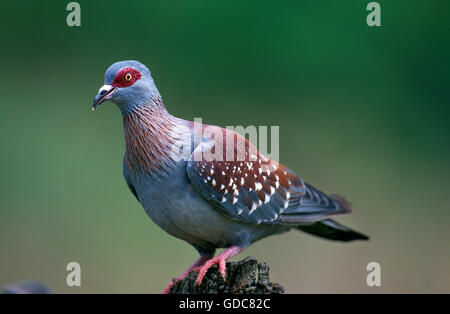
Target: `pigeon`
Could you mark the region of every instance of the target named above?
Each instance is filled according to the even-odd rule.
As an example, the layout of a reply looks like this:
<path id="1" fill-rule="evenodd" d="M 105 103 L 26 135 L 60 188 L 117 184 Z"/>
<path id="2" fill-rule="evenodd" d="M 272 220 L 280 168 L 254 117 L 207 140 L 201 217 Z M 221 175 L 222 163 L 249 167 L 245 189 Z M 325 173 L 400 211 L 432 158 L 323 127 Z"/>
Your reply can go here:
<path id="1" fill-rule="evenodd" d="M 198 273 L 195 285 L 199 285 L 210 267 L 217 264 L 224 280 L 226 280 L 226 261 L 239 253 L 254 242 L 272 235 L 280 234 L 295 229 L 324 239 L 336 241 L 369 240 L 367 236 L 340 224 L 331 218 L 335 215 L 350 213 L 353 206 L 340 195 L 327 195 L 301 179 L 292 170 L 263 154 L 243 136 L 232 130 L 177 118 L 168 112 L 148 68 L 139 61 L 117 61 L 106 70 L 103 84 L 94 99 L 92 109 L 96 110 L 103 102 L 110 101 L 116 104 L 122 113 L 125 139 L 125 152 L 123 162 L 123 174 L 129 188 L 154 223 L 171 235 L 187 242 L 197 250 L 200 256 L 186 271 L 171 281 L 163 292 L 167 294 L 176 282 L 185 278 L 193 271 Z M 224 248 L 223 252 L 215 256 L 216 249 Z"/>

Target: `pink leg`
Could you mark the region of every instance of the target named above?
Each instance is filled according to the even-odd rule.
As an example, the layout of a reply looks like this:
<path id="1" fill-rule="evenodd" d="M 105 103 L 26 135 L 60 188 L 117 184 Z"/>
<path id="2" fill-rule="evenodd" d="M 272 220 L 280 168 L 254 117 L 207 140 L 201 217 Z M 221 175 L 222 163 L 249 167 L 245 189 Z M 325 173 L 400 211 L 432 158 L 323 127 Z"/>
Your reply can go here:
<path id="1" fill-rule="evenodd" d="M 162 294 L 168 294 L 173 285 L 178 281 L 185 279 L 189 274 L 192 271 L 197 268 L 201 266 L 213 256 L 209 255 L 204 255 L 199 258 L 180 275 L 172 280 L 163 291 Z"/>
<path id="2" fill-rule="evenodd" d="M 243 248 L 236 246 L 232 246 L 217 256 L 212 258 L 207 261 L 201 266 L 197 267 L 199 272 L 195 285 L 197 286 L 200 285 L 209 268 L 216 264 L 220 265 L 218 266 L 223 279 L 226 280 L 226 261 L 236 255 L 240 253 L 243 249 Z"/>

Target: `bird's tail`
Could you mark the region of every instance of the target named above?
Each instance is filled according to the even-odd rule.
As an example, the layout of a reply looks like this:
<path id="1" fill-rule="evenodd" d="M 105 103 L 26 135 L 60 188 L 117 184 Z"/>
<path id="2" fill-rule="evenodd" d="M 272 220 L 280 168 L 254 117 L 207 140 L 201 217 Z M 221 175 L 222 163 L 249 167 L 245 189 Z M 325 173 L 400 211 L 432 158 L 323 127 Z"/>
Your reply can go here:
<path id="1" fill-rule="evenodd" d="M 310 234 L 323 238 L 330 240 L 347 242 L 355 240 L 369 240 L 369 237 L 342 225 L 331 219 L 324 219 L 326 220 L 319 221 L 309 225 L 303 225 L 296 227 L 297 229 Z"/>

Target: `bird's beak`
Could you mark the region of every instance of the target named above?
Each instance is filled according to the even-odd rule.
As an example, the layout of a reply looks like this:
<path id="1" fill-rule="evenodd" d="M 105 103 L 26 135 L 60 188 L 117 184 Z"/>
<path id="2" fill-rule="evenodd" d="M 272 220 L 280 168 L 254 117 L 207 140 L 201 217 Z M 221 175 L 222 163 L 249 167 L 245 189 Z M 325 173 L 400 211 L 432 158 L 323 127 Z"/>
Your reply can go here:
<path id="1" fill-rule="evenodd" d="M 103 85 L 99 90 L 98 94 L 95 97 L 93 101 L 93 105 L 92 110 L 96 110 L 98 108 L 101 103 L 111 98 L 114 93 L 117 89 L 117 88 L 110 85 Z"/>

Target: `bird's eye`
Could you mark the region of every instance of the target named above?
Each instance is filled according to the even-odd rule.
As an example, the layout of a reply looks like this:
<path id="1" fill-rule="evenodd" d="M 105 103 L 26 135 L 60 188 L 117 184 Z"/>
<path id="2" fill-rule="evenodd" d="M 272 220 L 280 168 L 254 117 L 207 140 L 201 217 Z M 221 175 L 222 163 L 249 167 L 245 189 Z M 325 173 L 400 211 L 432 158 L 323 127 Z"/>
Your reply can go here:
<path id="1" fill-rule="evenodd" d="M 141 73 L 137 70 L 133 68 L 129 67 L 122 69 L 118 71 L 113 81 L 113 82 L 112 86 L 117 87 L 128 87 L 132 85 L 138 80 L 142 77 Z"/>

